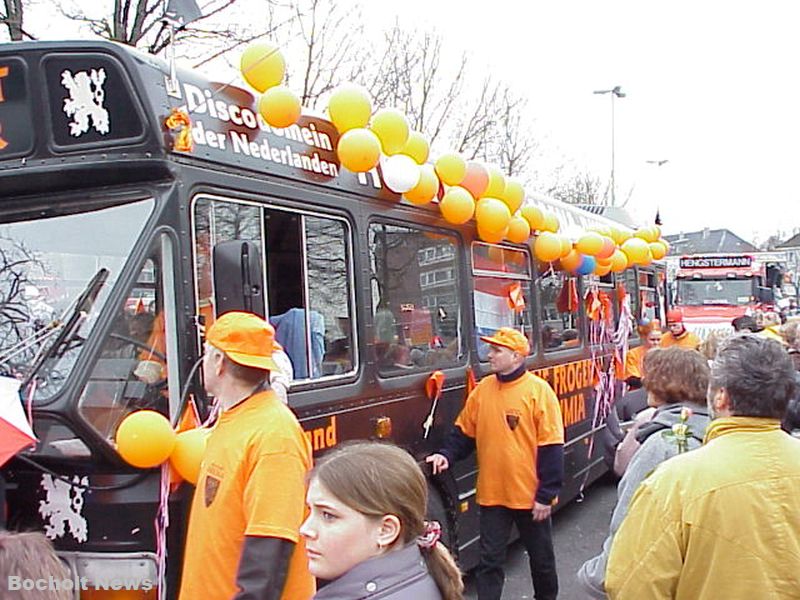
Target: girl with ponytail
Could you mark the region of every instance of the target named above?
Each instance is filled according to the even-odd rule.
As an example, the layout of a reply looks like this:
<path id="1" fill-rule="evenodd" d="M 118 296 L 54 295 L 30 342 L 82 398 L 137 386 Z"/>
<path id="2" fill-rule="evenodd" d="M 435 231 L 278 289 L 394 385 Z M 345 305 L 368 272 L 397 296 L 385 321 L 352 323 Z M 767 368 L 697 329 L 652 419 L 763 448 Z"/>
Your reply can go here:
<path id="1" fill-rule="evenodd" d="M 340 600 L 358 598 L 373 600 L 463 600 L 463 585 L 460 572 L 449 552 L 439 540 L 441 530 L 438 523 L 425 521 L 427 486 L 423 473 L 411 455 L 391 444 L 360 442 L 341 446 L 326 455 L 310 474 L 307 502 L 310 513 L 300 530 L 304 541 L 311 574 L 329 583 L 317 592 L 313 600 Z"/>

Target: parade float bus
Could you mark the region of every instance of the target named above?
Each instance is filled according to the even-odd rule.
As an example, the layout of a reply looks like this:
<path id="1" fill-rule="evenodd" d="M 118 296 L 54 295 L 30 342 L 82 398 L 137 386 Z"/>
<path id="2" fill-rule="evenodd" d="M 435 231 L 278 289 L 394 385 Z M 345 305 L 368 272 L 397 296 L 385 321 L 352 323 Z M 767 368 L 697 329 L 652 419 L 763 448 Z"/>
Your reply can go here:
<path id="1" fill-rule="evenodd" d="M 673 306 L 681 310 L 686 328 L 705 338 L 713 331 L 721 335 L 727 335 L 733 332 L 731 323 L 734 318 L 761 310 L 775 310 L 781 295 L 781 289 L 787 261 L 785 254 L 778 252 L 759 252 L 753 253 L 684 255 L 677 258 L 677 267 L 673 281 Z"/>
<path id="2" fill-rule="evenodd" d="M 537 261 L 528 245 L 480 242 L 473 223 L 455 227 L 444 221 L 436 205 L 414 206 L 383 186 L 380 168 L 360 175 L 341 168 L 336 152 L 338 132 L 327 120 L 304 115 L 291 128 L 273 129 L 257 113 L 252 92 L 171 70 L 161 60 L 122 46 L 95 41 L 75 43 L 25 43 L 0 45 L 0 246 L 4 260 L 0 277 L 2 374 L 18 378 L 38 442 L 3 467 L 5 515 L 9 529 L 44 531 L 75 575 L 102 589 L 81 592 L 83 598 L 111 598 L 98 582 L 123 574 L 148 599 L 166 548 L 167 597 L 175 597 L 192 485 L 172 485 L 168 496 L 169 528 L 154 524 L 164 497 L 161 469 L 135 469 L 122 460 L 114 445 L 117 426 L 130 412 L 151 407 L 178 424 L 191 402 L 197 404 L 201 421 L 210 411 L 198 368 L 204 323 L 230 309 L 249 310 L 269 317 L 295 370 L 288 398 L 318 456 L 346 439 L 388 439 L 410 450 L 420 460 L 438 448 L 464 402 L 468 386 L 488 373 L 487 348 L 478 338 L 506 325 L 522 329 L 533 345 L 527 365 L 551 383 L 560 398 L 566 430 L 566 476 L 562 506 L 606 470 L 598 438 L 604 426 L 596 390 L 606 389 L 605 403 L 611 401 L 613 352 L 627 344 L 611 338 L 621 315 L 660 317 L 662 275 L 650 266 L 601 277 L 572 276 Z M 445 538 L 466 569 L 476 563 L 478 531 L 474 456 L 430 482 L 430 512 L 444 524 Z M 550 208 L 564 224 L 586 228 L 611 221 L 541 197 L 527 200 Z M 177 107 L 189 114 L 192 150 L 175 150 L 176 134 L 166 121 Z M 598 306 L 614 310 L 598 322 Z M 618 329 L 633 341 L 625 322 Z"/>

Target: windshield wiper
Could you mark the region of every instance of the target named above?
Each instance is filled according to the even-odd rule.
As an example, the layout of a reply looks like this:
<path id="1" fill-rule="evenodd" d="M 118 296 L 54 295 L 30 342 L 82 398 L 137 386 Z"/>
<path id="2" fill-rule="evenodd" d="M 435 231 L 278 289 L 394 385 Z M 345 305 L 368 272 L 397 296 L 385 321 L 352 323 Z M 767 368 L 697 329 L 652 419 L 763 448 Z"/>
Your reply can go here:
<path id="1" fill-rule="evenodd" d="M 71 349 L 78 346 L 85 341 L 77 335 L 81 325 L 87 317 L 93 306 L 102 287 L 106 281 L 110 272 L 105 268 L 101 268 L 95 274 L 72 306 L 68 308 L 63 317 L 59 322 L 61 329 L 51 344 L 39 354 L 34 363 L 29 374 L 22 384 L 21 389 L 25 389 L 31 382 L 45 363 L 52 358 L 61 358 Z"/>

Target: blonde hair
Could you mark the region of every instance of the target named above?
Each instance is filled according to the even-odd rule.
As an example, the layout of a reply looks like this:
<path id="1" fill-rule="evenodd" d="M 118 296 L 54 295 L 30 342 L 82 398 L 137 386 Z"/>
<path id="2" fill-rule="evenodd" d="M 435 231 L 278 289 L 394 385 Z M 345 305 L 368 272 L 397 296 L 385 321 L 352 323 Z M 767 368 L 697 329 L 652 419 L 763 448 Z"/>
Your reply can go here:
<path id="1" fill-rule="evenodd" d="M 22 579 L 35 580 L 50 580 L 51 576 L 55 580 L 61 582 L 72 579 L 69 571 L 56 555 L 49 541 L 42 533 L 36 532 L 17 533 L 17 532 L 0 531 L 0 573 L 3 577 L 16 576 Z M 18 590 L 12 597 L 21 600 L 71 600 L 73 592 L 60 585 L 59 589 L 36 590 Z"/>
<path id="2" fill-rule="evenodd" d="M 359 442 L 339 446 L 326 455 L 311 472 L 310 479 L 319 481 L 328 491 L 350 508 L 368 517 L 382 517 L 389 514 L 397 517 L 401 525 L 401 533 L 398 539 L 403 545 L 413 543 L 424 533 L 428 491 L 425 477 L 413 457 L 401 448 L 387 443 Z M 428 549 L 420 549 L 428 568 L 444 600 L 463 600 L 463 584 L 460 572 L 448 550 L 440 541 Z"/>

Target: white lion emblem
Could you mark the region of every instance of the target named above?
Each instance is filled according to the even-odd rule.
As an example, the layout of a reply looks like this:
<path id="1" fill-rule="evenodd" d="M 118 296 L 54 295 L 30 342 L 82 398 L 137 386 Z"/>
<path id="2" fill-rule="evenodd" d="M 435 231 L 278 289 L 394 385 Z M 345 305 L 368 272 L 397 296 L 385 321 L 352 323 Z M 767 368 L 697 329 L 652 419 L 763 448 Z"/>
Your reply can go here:
<path id="1" fill-rule="evenodd" d="M 46 499 L 39 502 L 39 513 L 43 519 L 48 519 L 49 522 L 45 524 L 45 535 L 52 540 L 65 536 L 65 525 L 69 525 L 69 533 L 79 542 L 85 542 L 88 538 L 88 532 L 87 521 L 81 514 L 84 502 L 83 495 L 85 491 L 83 487 L 76 487 L 60 479 L 56 479 L 48 474 L 43 474 L 41 485 L 47 495 Z M 73 476 L 73 483 L 84 486 L 88 485 L 88 477 Z"/>
<path id="2" fill-rule="evenodd" d="M 103 108 L 105 93 L 103 86 L 106 76 L 103 68 L 91 70 L 90 74 L 84 71 L 79 72 L 74 75 L 68 70 L 63 71 L 61 79 L 62 84 L 70 93 L 70 98 L 64 98 L 64 111 L 67 116 L 73 117 L 70 127 L 70 134 L 77 137 L 89 131 L 89 118 L 91 117 L 93 129 L 101 134 L 109 133 L 109 116 L 107 110 Z"/>

